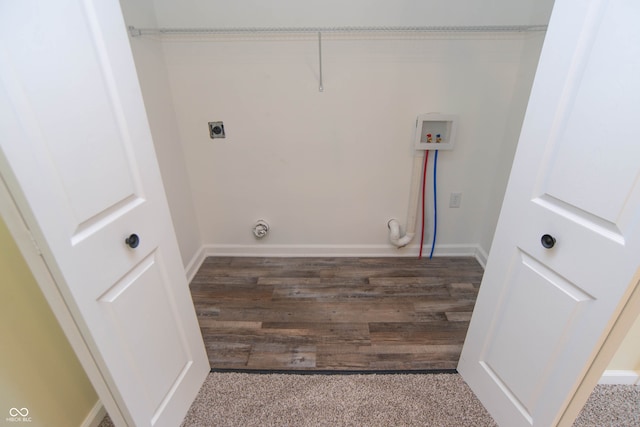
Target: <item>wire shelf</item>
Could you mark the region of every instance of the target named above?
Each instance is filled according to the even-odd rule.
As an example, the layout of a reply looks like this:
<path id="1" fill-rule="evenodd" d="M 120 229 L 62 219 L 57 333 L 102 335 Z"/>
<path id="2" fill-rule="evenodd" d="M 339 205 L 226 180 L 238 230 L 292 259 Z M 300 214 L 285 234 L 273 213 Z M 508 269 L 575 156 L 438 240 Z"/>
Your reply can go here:
<path id="1" fill-rule="evenodd" d="M 284 34 L 307 33 L 508 33 L 541 32 L 546 31 L 548 25 L 502 25 L 500 26 L 354 26 L 332 27 L 242 27 L 220 28 L 139 28 L 129 25 L 129 31 L 132 37 L 136 37 L 148 35 L 194 35 L 219 34 L 223 35 L 234 34 Z"/>
<path id="2" fill-rule="evenodd" d="M 547 25 L 511 25 L 507 26 L 362 26 L 326 27 L 244 27 L 222 28 L 137 28 L 133 26 L 128 27 L 131 37 L 154 36 L 237 36 L 265 36 L 303 34 L 307 37 L 307 35 L 316 35 L 318 42 L 319 92 L 324 92 L 322 65 L 322 44 L 323 34 L 337 35 L 366 34 L 387 34 L 391 37 L 398 34 L 406 35 L 413 34 L 424 34 L 448 37 L 457 34 L 517 34 L 543 32 L 547 30 Z"/>

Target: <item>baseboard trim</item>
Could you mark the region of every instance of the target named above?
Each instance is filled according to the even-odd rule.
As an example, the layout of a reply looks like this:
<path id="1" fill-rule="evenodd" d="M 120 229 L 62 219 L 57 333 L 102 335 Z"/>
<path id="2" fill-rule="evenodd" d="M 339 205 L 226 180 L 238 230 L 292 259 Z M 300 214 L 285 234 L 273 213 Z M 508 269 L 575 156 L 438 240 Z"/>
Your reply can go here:
<path id="1" fill-rule="evenodd" d="M 86 417 L 82 423 L 80 427 L 98 427 L 101 422 L 107 414 L 106 410 L 102 404 L 101 400 L 98 400 Z"/>
<path id="2" fill-rule="evenodd" d="M 248 257 L 255 256 L 284 257 L 417 257 L 419 252 L 419 245 L 412 245 L 399 249 L 390 245 L 260 245 L 211 244 L 202 246 L 202 260 L 208 256 L 244 256 Z M 475 244 L 453 244 L 449 245 L 436 245 L 433 255 L 437 257 L 448 256 L 469 256 L 478 258 L 479 247 Z M 423 257 L 428 257 L 431 248 L 424 246 L 423 251 Z M 199 267 L 202 262 L 198 263 L 189 263 Z"/>
<path id="3" fill-rule="evenodd" d="M 598 384 L 617 385 L 640 385 L 640 371 L 628 370 L 606 370 L 603 374 L 598 383 Z"/>
<path id="4" fill-rule="evenodd" d="M 206 251 L 203 245 L 194 255 L 190 261 L 185 268 L 185 272 L 187 279 L 187 283 L 191 283 L 197 272 L 200 268 L 206 257 Z"/>
<path id="5" fill-rule="evenodd" d="M 192 258 L 185 268 L 187 283 L 191 282 L 207 257 L 212 256 L 267 257 L 417 257 L 419 252 L 419 245 L 413 245 L 398 249 L 390 245 L 244 245 L 222 244 L 211 244 L 202 246 Z M 434 252 L 435 257 L 451 256 L 456 257 L 474 257 L 484 269 L 486 264 L 487 254 L 478 244 L 452 244 L 450 245 L 436 245 Z M 424 246 L 423 251 L 423 257 L 427 258 L 431 248 Z"/>
<path id="6" fill-rule="evenodd" d="M 487 258 L 488 260 L 488 255 L 487 253 L 482 247 L 478 245 L 476 248 L 475 257 L 476 259 L 482 267 L 484 269 L 486 268 Z"/>

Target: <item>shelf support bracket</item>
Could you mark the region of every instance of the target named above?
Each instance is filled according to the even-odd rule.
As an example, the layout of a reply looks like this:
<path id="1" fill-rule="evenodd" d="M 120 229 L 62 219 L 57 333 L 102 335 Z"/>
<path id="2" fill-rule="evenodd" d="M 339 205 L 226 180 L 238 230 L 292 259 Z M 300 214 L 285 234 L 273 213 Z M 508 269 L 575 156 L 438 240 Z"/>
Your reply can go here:
<path id="1" fill-rule="evenodd" d="M 322 37 L 321 32 L 318 32 L 318 43 L 319 65 L 319 92 L 323 92 L 324 90 L 323 84 L 322 65 Z"/>

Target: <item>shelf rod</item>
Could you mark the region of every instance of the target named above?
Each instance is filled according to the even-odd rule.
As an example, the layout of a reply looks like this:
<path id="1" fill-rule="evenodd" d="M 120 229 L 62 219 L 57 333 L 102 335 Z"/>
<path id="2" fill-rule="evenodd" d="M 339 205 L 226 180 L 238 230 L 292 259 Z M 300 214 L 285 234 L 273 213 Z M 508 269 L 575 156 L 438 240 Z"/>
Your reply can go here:
<path id="1" fill-rule="evenodd" d="M 334 33 L 373 32 L 378 33 L 382 32 L 449 33 L 484 33 L 525 32 L 541 32 L 546 31 L 548 25 L 513 25 L 509 26 L 398 26 L 342 27 L 258 27 L 216 28 L 137 28 L 133 26 L 128 27 L 131 37 L 137 37 L 146 35 L 197 34 L 245 34 L 274 33 L 278 34 L 287 33 Z"/>

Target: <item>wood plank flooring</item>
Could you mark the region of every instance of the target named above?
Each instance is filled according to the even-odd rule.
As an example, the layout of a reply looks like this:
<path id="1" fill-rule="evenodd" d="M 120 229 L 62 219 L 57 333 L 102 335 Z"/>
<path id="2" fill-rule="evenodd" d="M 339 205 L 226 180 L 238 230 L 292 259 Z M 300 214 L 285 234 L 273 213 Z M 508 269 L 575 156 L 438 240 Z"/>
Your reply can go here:
<path id="1" fill-rule="evenodd" d="M 252 370 L 347 370 L 354 371 L 456 369 L 483 272 L 481 267 L 474 258 L 440 257 L 431 260 L 410 258 L 280 258 L 208 257 L 190 284 L 191 293 L 212 368 Z"/>

